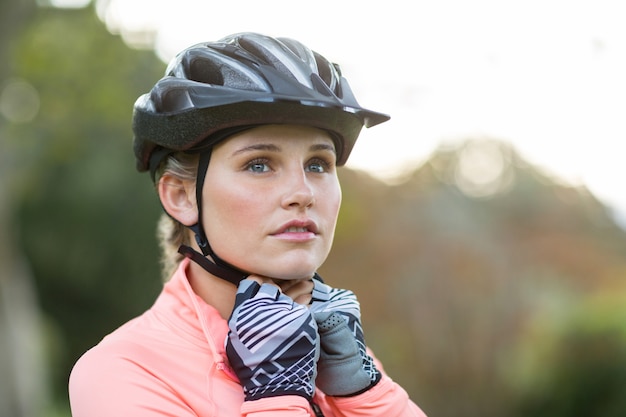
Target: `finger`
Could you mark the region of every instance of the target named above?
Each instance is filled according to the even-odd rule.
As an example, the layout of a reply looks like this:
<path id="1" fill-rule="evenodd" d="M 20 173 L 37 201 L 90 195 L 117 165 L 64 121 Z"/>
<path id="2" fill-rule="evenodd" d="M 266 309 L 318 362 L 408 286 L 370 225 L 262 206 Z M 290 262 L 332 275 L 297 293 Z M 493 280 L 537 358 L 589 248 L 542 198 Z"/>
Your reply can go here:
<path id="1" fill-rule="evenodd" d="M 272 283 L 263 283 L 260 288 L 257 295 L 262 295 L 268 297 L 273 300 L 277 300 L 281 294 L 281 291 L 279 287 Z"/>
<path id="2" fill-rule="evenodd" d="M 281 288 L 284 293 L 288 294 L 311 293 L 313 289 L 313 284 L 312 280 L 298 280 L 296 281 L 292 281 L 288 284 L 284 284 Z"/>
<path id="3" fill-rule="evenodd" d="M 241 281 L 238 287 L 234 307 L 235 310 L 246 301 L 259 296 L 260 294 L 266 297 L 272 297 L 273 299 L 277 299 L 281 291 L 279 287 L 274 284 L 271 280 L 256 276 L 249 276 L 249 277 Z"/>
<path id="4" fill-rule="evenodd" d="M 296 302 L 300 304 L 307 305 L 311 302 L 311 296 L 313 289 L 313 282 L 310 280 L 304 280 L 302 281 L 297 281 L 292 283 L 287 287 L 282 288 L 285 295 L 289 296 Z"/>
<path id="5" fill-rule="evenodd" d="M 260 288 L 260 284 L 256 280 L 250 279 L 243 279 L 239 284 L 237 291 L 234 308 L 236 309 L 238 307 L 247 300 L 253 298 L 258 292 Z"/>
<path id="6" fill-rule="evenodd" d="M 289 289 L 293 287 L 297 287 L 306 284 L 307 286 L 311 285 L 312 287 L 312 280 L 313 279 L 310 278 L 306 279 L 293 279 L 287 280 L 277 279 L 273 279 L 273 282 L 281 287 L 284 293 L 285 292 Z"/>
<path id="7" fill-rule="evenodd" d="M 280 287 L 273 279 L 264 276 L 256 275 L 250 275 L 246 278 L 252 280 L 260 284 L 271 284 Z"/>
<path id="8" fill-rule="evenodd" d="M 322 310 L 326 308 L 330 297 L 331 287 L 316 279 L 314 279 L 313 282 L 312 297 L 310 301 L 311 307 L 315 310 Z"/>
<path id="9" fill-rule="evenodd" d="M 291 298 L 293 299 L 295 303 L 305 306 L 307 306 L 310 304 L 311 300 L 312 299 L 311 294 L 305 294 L 298 296 L 295 298 Z"/>

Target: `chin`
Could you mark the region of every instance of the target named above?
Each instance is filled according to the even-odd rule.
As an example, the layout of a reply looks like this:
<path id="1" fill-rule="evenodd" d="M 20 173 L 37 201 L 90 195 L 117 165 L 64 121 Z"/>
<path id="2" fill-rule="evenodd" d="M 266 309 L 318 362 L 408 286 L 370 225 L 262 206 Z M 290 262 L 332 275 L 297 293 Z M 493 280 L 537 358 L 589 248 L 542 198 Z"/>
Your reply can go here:
<path id="1" fill-rule="evenodd" d="M 321 260 L 319 256 L 303 256 L 274 256 L 272 262 L 265 261 L 261 263 L 250 262 L 242 269 L 254 274 L 264 276 L 270 278 L 282 280 L 304 280 L 312 278 L 315 273 L 322 264 Z"/>
<path id="2" fill-rule="evenodd" d="M 276 279 L 287 280 L 304 280 L 312 278 L 320 265 L 303 265 L 302 262 L 298 262 L 298 263 L 290 267 L 289 264 L 282 264 L 281 268 L 267 268 L 262 275 Z"/>
<path id="3" fill-rule="evenodd" d="M 317 270 L 310 271 L 274 271 L 268 274 L 263 274 L 274 279 L 285 280 L 304 280 L 311 279 Z"/>

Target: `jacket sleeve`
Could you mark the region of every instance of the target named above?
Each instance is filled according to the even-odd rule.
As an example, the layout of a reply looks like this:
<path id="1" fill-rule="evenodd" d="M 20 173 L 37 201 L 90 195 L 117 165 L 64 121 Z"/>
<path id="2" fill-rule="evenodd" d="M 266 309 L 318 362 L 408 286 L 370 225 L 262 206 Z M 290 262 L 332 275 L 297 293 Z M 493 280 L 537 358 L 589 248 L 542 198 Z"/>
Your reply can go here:
<path id="1" fill-rule="evenodd" d="M 69 383 L 69 394 L 72 417 L 117 417 L 122 416 L 145 417 L 175 416 L 180 417 L 198 417 L 195 413 L 173 392 L 164 384 L 151 380 L 152 376 L 138 364 L 127 358 L 111 355 L 99 355 L 89 350 L 76 364 L 71 373 Z"/>
<path id="2" fill-rule="evenodd" d="M 335 416 L 340 417 L 426 417 L 426 414 L 414 403 L 410 399 L 407 393 L 396 383 L 384 374 L 381 381 L 374 387 L 362 394 L 352 397 L 333 397 L 327 396 L 326 401 L 327 405 L 332 411 Z"/>
<path id="3" fill-rule="evenodd" d="M 325 396 L 324 401 L 325 409 L 330 410 L 335 417 L 427 417 L 425 413 L 410 399 L 406 391 L 389 377 L 385 372 L 382 365 L 368 348 L 368 353 L 373 357 L 377 367 L 382 374 L 381 380 L 373 387 L 367 391 L 359 395 L 351 397 L 337 397 Z"/>

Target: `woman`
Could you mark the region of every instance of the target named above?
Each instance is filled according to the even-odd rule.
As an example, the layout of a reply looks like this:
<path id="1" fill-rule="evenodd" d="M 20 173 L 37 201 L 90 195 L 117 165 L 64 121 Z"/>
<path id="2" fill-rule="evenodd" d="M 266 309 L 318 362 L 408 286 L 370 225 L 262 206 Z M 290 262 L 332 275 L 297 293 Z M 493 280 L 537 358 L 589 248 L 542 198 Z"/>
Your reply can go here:
<path id="1" fill-rule="evenodd" d="M 74 417 L 142 416 L 425 416 L 401 388 L 386 375 L 364 344 L 358 301 L 351 291 L 330 288 L 316 273 L 330 251 L 342 196 L 335 168 L 344 164 L 361 129 L 386 121 L 388 116 L 359 107 L 338 67 L 296 41 L 246 33 L 187 48 L 171 62 L 164 78 L 136 102 L 133 121 L 135 151 L 139 170 L 151 172 L 165 214 L 160 224 L 167 282 L 152 308 L 107 336 L 79 360 L 71 373 L 69 392 Z"/>

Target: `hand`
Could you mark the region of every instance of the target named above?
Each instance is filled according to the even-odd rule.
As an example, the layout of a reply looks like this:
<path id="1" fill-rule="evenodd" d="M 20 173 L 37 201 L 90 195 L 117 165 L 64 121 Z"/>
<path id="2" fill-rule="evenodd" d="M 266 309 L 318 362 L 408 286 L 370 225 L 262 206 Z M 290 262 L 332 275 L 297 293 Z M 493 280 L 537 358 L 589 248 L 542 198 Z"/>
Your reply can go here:
<path id="1" fill-rule="evenodd" d="M 360 308 L 357 298 L 352 291 L 332 288 L 315 278 L 310 309 L 317 322 L 321 341 L 320 359 L 318 363 L 317 385 L 325 394 L 333 396 L 347 396 L 356 395 L 367 390 L 376 384 L 381 379 L 381 374 L 376 368 L 372 358 L 367 353 L 360 318 Z"/>
<path id="2" fill-rule="evenodd" d="M 228 322 L 230 331 L 226 340 L 226 352 L 231 365 L 241 382 L 247 401 L 268 397 L 283 395 L 299 395 L 311 400 L 314 390 L 316 368 L 319 352 L 319 342 L 316 323 L 308 309 L 283 294 L 277 286 L 267 283 L 260 284 L 252 279 L 245 279 L 239 284 L 234 309 Z"/>

